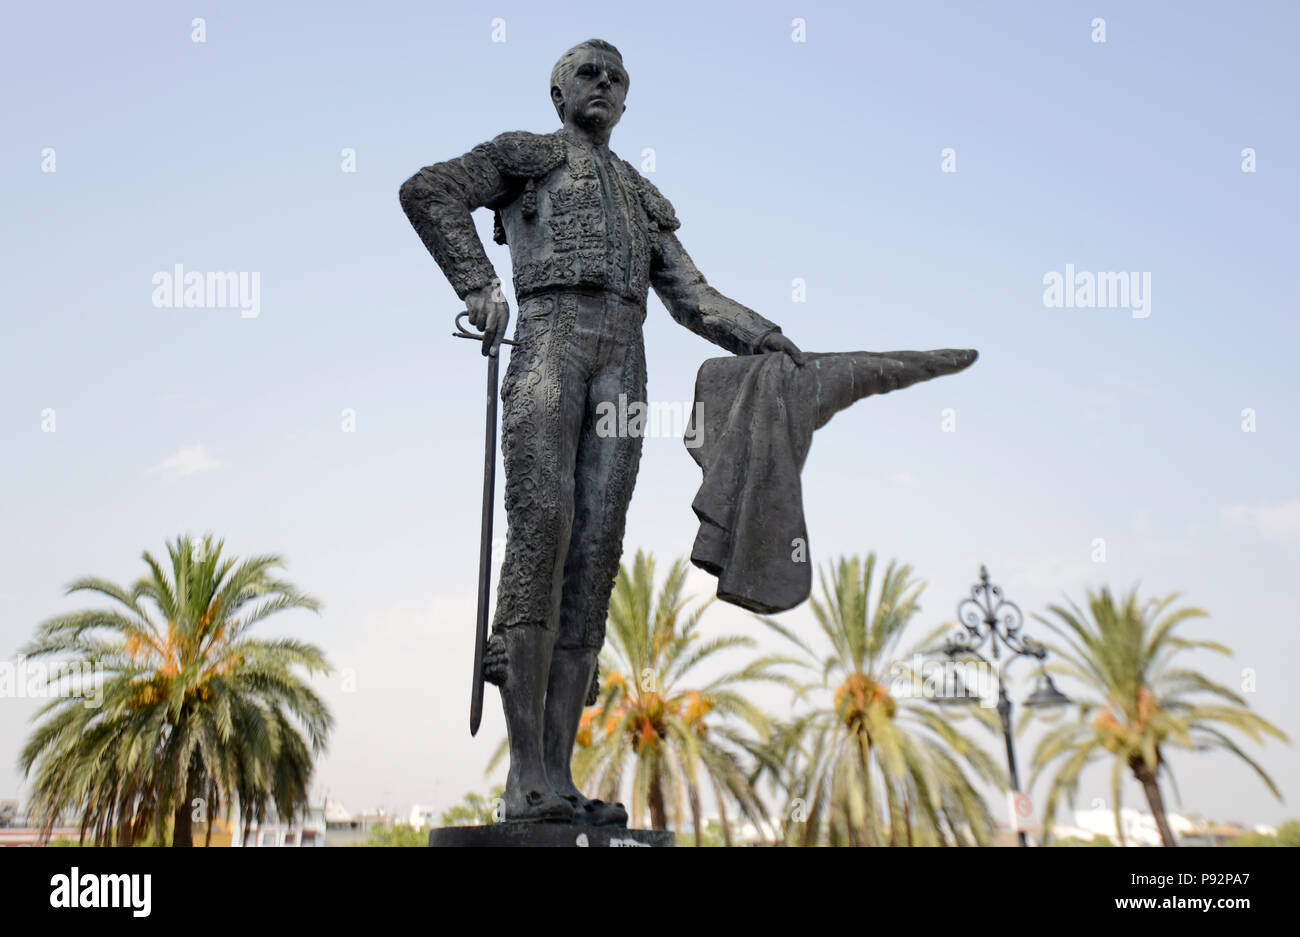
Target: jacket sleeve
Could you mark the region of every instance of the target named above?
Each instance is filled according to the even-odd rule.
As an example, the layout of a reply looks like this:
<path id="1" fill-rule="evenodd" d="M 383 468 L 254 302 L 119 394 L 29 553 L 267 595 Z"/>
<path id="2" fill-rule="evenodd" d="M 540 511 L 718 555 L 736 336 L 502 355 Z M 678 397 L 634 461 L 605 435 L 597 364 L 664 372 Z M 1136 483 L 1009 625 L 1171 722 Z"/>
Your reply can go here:
<path id="1" fill-rule="evenodd" d="M 497 207 L 510 201 L 523 182 L 502 170 L 494 142 L 477 146 L 462 157 L 422 168 L 400 187 L 400 202 L 410 222 L 459 297 L 463 299 L 471 292 L 498 279 L 475 229 L 471 214 L 478 207 Z"/>
<path id="2" fill-rule="evenodd" d="M 711 342 L 737 355 L 757 354 L 763 338 L 781 328 L 751 309 L 723 295 L 709 285 L 673 232 L 660 225 L 660 231 L 654 235 L 650 276 L 651 285 L 675 321 Z"/>

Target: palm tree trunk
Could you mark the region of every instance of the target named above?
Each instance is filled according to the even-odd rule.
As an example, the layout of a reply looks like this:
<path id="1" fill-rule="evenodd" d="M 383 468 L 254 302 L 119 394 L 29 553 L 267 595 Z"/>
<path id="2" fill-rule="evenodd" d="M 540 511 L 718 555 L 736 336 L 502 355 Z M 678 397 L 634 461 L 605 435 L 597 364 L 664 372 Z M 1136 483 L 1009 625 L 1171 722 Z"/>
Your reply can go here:
<path id="1" fill-rule="evenodd" d="M 189 805 L 190 799 L 188 787 L 186 796 L 177 806 L 174 816 L 172 847 L 192 847 L 192 813 Z"/>
<path id="2" fill-rule="evenodd" d="M 214 819 L 213 812 L 217 803 L 217 793 L 215 787 L 209 788 L 207 806 L 205 810 L 206 828 L 204 846 L 206 848 L 210 848 L 213 831 Z"/>
<path id="3" fill-rule="evenodd" d="M 173 836 L 172 847 L 193 847 L 193 817 L 191 805 L 196 795 L 197 770 L 192 761 L 188 771 L 184 796 L 174 812 Z"/>
<path id="4" fill-rule="evenodd" d="M 120 847 L 129 847 L 133 845 L 132 838 L 133 819 L 127 811 L 126 807 L 124 806 L 117 825 L 116 840 L 116 845 Z"/>
<path id="5" fill-rule="evenodd" d="M 134 845 L 134 834 L 135 818 L 134 813 L 136 808 L 137 794 L 134 786 L 127 788 L 119 797 L 119 810 L 117 834 L 117 845 L 121 847 L 129 847 Z"/>
<path id="6" fill-rule="evenodd" d="M 880 844 L 879 821 L 872 785 L 870 766 L 870 742 L 860 734 L 855 740 L 858 750 L 863 779 L 864 797 L 867 811 L 864 823 L 864 828 L 858 835 L 861 841 L 854 844 L 859 845 L 876 846 Z"/>
<path id="7" fill-rule="evenodd" d="M 825 778 L 824 774 L 817 774 L 813 783 L 805 792 L 809 799 L 806 808 L 805 819 L 802 824 L 803 828 L 802 846 L 807 847 L 812 845 L 819 840 L 821 833 L 821 825 L 820 820 L 823 802 L 823 797 Z M 834 805 L 832 800 L 831 810 L 833 811 Z"/>
<path id="8" fill-rule="evenodd" d="M 651 816 L 651 825 L 654 830 L 667 830 L 666 809 L 661 779 L 656 767 L 651 775 L 648 794 L 648 804 Z"/>
<path id="9" fill-rule="evenodd" d="M 1149 767 L 1144 760 L 1139 760 L 1133 767 L 1133 772 L 1141 784 L 1161 837 L 1163 846 L 1168 847 L 1176 847 L 1178 843 L 1168 822 L 1161 792 L 1159 788 L 1156 771 Z"/>
<path id="10" fill-rule="evenodd" d="M 142 841 L 149 828 L 149 819 L 147 814 L 142 810 L 137 815 L 131 831 L 132 843 L 133 845 Z M 155 843 L 157 838 L 155 834 Z"/>

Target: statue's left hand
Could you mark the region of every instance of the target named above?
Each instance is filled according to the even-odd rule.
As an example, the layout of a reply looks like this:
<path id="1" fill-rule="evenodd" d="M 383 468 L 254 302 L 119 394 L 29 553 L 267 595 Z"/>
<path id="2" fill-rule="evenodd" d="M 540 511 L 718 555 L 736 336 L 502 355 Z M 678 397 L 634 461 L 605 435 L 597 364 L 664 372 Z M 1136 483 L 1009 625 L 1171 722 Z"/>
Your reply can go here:
<path id="1" fill-rule="evenodd" d="M 759 352 L 782 352 L 790 356 L 797 366 L 802 367 L 805 363 L 805 357 L 802 351 L 788 338 L 779 332 L 772 332 L 764 338 L 759 347 Z"/>

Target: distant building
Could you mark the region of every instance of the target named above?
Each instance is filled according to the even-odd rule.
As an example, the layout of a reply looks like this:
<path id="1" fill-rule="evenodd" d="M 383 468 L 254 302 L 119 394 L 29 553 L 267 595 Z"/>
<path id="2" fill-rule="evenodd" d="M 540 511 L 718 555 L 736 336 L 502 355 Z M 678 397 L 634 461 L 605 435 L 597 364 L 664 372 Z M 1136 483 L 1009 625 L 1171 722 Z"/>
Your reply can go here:
<path id="1" fill-rule="evenodd" d="M 1247 828 L 1234 822 L 1208 823 L 1197 827 L 1190 833 L 1180 836 L 1180 844 L 1184 846 L 1208 846 L 1213 847 L 1224 846 L 1231 840 L 1254 833 L 1263 833 L 1267 835 L 1276 835 L 1275 828 L 1265 827 Z"/>
<path id="2" fill-rule="evenodd" d="M 0 828 L 0 848 L 9 847 L 45 847 L 56 841 L 68 841 L 75 844 L 79 841 L 80 829 L 76 827 L 60 826 L 53 827 L 48 836 L 43 835 L 39 829 L 25 825 L 5 828 Z"/>
<path id="3" fill-rule="evenodd" d="M 408 822 L 411 827 L 418 830 L 439 826 L 441 822 L 441 812 L 432 807 L 417 804 L 412 806 Z"/>
<path id="4" fill-rule="evenodd" d="M 29 817 L 19 812 L 19 803 L 15 800 L 0 800 L 0 847 L 43 847 L 54 841 L 64 841 L 79 842 L 81 831 L 76 818 L 67 814 L 60 816 L 47 835 L 41 832 L 38 824 L 34 824 Z"/>
<path id="5" fill-rule="evenodd" d="M 1168 823 L 1180 846 L 1224 846 L 1228 841 L 1252 832 L 1268 832 L 1270 828 L 1258 827 L 1253 830 L 1232 822 L 1220 823 L 1173 813 L 1166 813 Z M 1068 838 L 1089 841 L 1097 837 L 1105 837 L 1118 847 L 1120 840 L 1113 810 L 1100 808 L 1092 810 L 1075 811 L 1072 824 L 1058 823 L 1053 828 L 1053 837 L 1058 840 Z M 1121 808 L 1120 816 L 1124 845 L 1162 847 L 1162 841 L 1154 817 L 1133 808 Z"/>
<path id="6" fill-rule="evenodd" d="M 325 845 L 332 847 L 357 845 L 370 839 L 374 830 L 391 828 L 396 820 L 383 809 L 353 815 L 338 801 L 328 801 L 325 810 Z"/>
<path id="7" fill-rule="evenodd" d="M 288 822 L 281 820 L 272 813 L 265 822 L 251 821 L 245 834 L 243 819 L 237 815 L 232 825 L 231 846 L 254 847 L 320 847 L 325 845 L 327 825 L 325 815 L 325 804 L 309 807 L 303 817 Z"/>

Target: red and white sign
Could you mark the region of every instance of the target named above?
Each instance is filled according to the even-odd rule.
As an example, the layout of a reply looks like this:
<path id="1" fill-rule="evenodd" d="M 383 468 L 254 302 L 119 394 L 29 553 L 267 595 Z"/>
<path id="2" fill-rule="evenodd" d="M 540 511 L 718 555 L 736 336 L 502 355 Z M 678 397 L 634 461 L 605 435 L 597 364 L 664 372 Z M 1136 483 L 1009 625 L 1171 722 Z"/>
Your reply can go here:
<path id="1" fill-rule="evenodd" d="M 1017 831 L 1031 831 L 1034 825 L 1034 807 L 1032 798 L 1024 792 L 1012 791 L 1008 794 L 1009 810 L 1013 827 Z"/>

